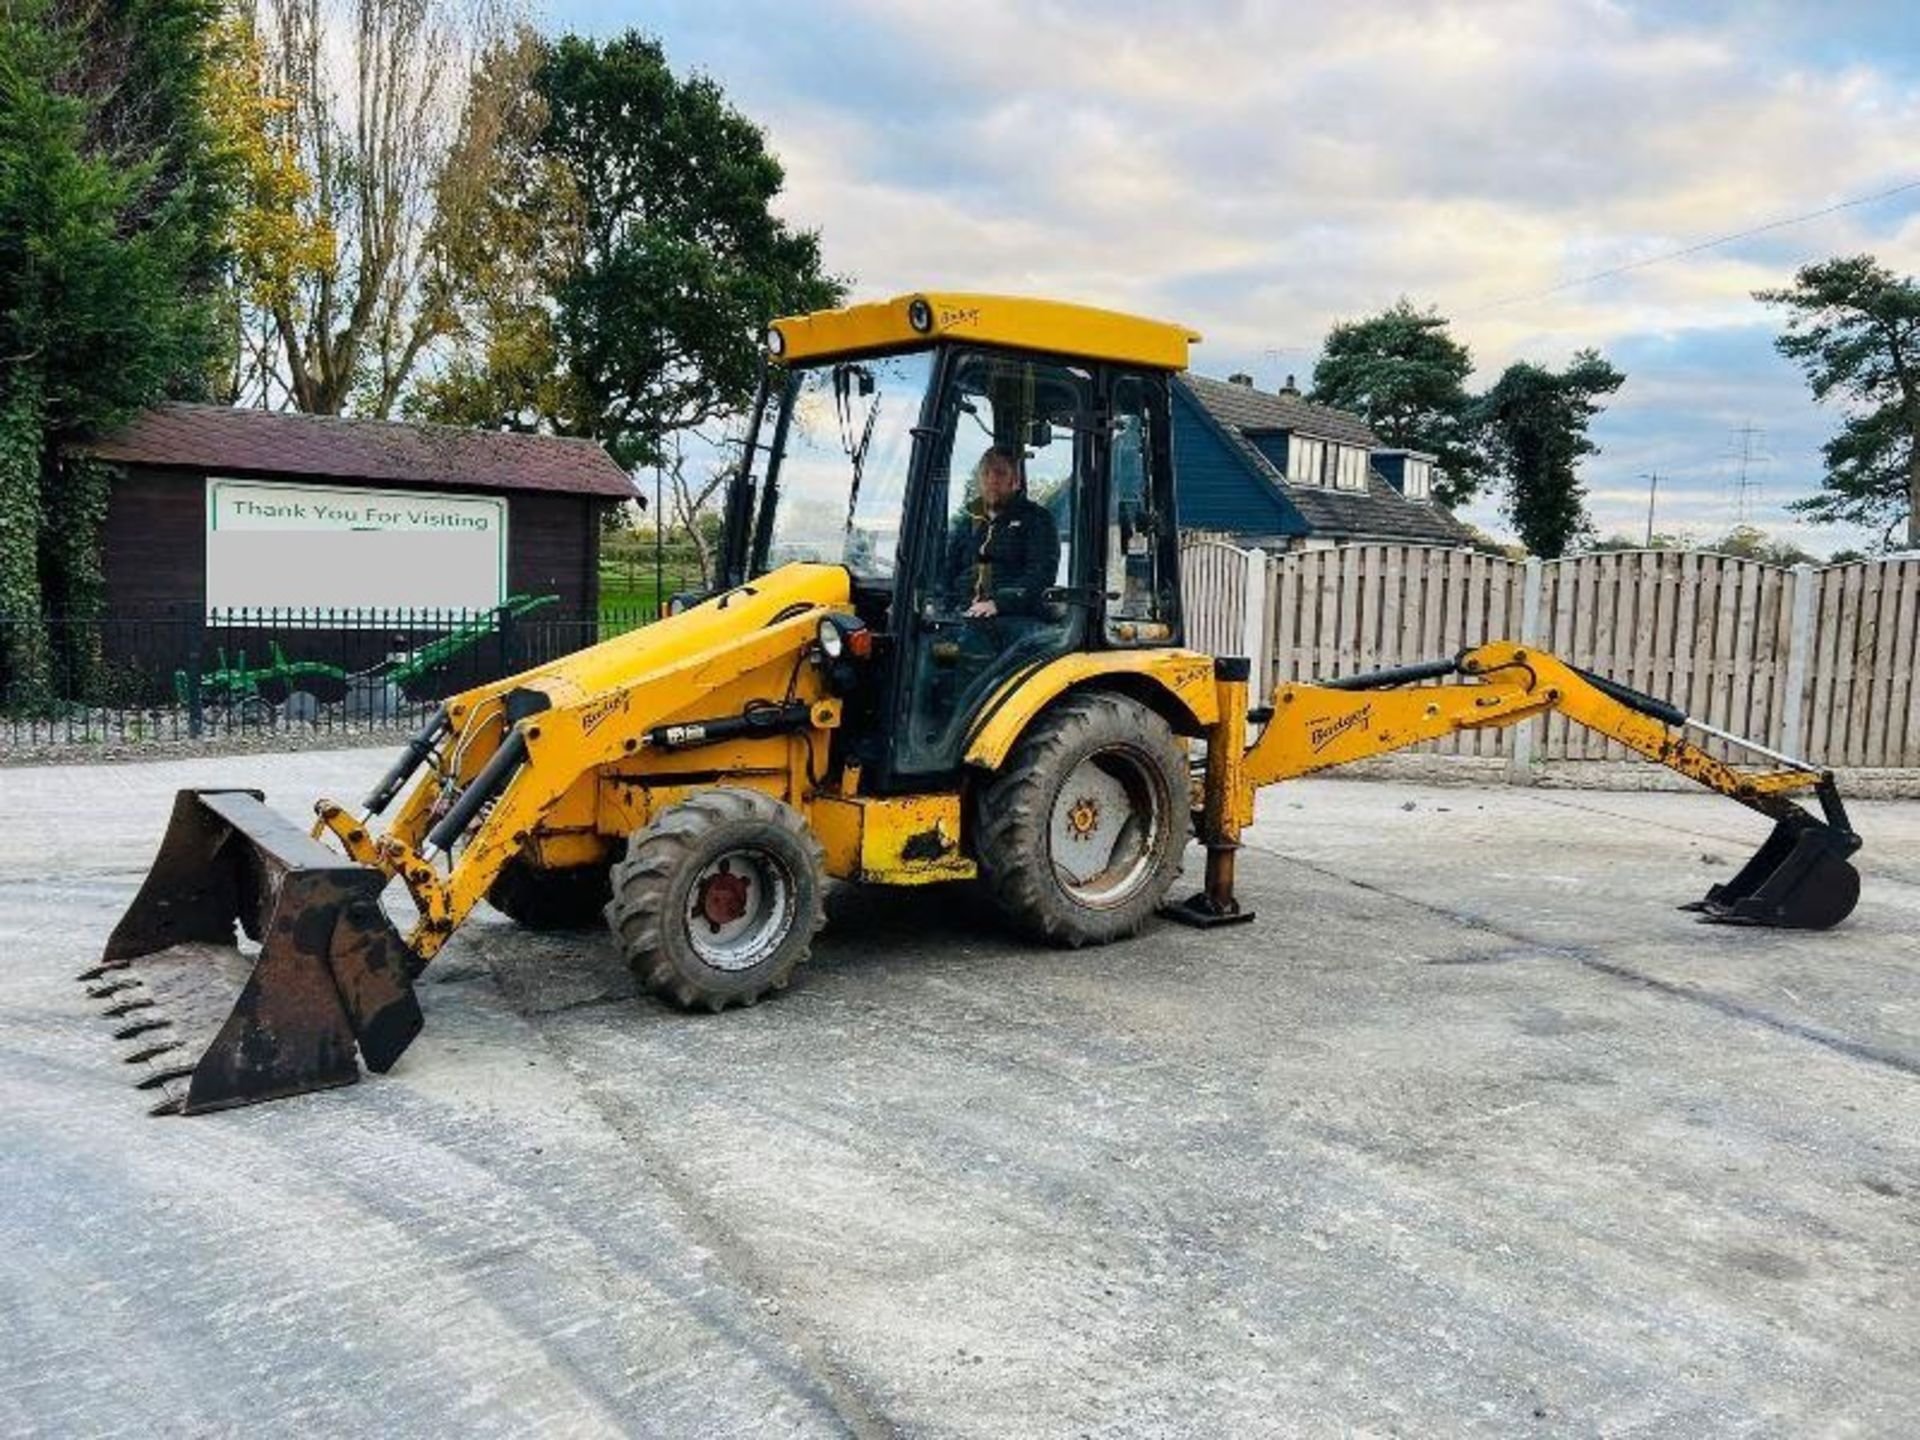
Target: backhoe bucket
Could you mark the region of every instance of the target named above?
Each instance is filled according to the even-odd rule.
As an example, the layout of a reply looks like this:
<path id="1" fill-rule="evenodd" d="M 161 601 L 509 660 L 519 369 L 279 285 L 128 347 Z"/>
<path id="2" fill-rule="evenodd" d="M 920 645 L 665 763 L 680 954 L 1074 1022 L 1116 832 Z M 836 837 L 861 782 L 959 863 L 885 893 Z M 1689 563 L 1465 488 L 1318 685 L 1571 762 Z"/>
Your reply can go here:
<path id="1" fill-rule="evenodd" d="M 126 1060 L 149 1067 L 140 1087 L 167 1091 L 155 1114 L 207 1112 L 354 1082 L 359 1075 L 355 1051 L 378 1073 L 390 1068 L 421 1028 L 422 1017 L 413 989 L 416 961 L 378 903 L 387 876 L 339 856 L 269 808 L 258 790 L 182 790 L 152 870 L 107 943 L 102 963 L 81 976 L 131 1048 Z M 235 921 L 260 948 L 252 960 L 236 949 Z"/>
<path id="2" fill-rule="evenodd" d="M 1730 882 L 1713 885 L 1704 899 L 1681 908 L 1698 911 L 1710 922 L 1797 929 L 1827 929 L 1845 919 L 1857 905 L 1861 877 L 1848 858 L 1862 843 L 1850 830 L 1823 824 L 1808 814 L 1799 812 L 1778 822 L 1767 840 Z"/>

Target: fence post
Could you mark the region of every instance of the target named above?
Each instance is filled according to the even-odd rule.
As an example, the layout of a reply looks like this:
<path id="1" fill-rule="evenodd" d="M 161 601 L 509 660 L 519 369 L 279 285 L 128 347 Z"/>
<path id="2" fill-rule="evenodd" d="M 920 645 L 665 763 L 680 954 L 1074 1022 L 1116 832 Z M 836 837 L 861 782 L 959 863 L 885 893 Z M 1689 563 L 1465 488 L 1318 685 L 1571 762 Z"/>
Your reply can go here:
<path id="1" fill-rule="evenodd" d="M 1522 616 L 1518 640 L 1525 647 L 1537 649 L 1540 641 L 1543 582 L 1543 562 L 1536 556 L 1529 556 L 1524 563 L 1522 590 Z M 1534 736 L 1540 719 L 1529 719 L 1513 726 L 1509 732 L 1507 779 L 1510 784 L 1530 784 Z"/>
<path id="2" fill-rule="evenodd" d="M 1791 573 L 1792 591 L 1784 702 L 1780 715 L 1778 733 L 1769 738 L 1773 747 L 1789 754 L 1799 753 L 1803 719 L 1803 693 L 1809 673 L 1813 648 L 1813 623 L 1816 574 L 1810 565 L 1803 562 L 1794 566 Z"/>
<path id="3" fill-rule="evenodd" d="M 502 605 L 495 610 L 498 642 L 498 671 L 494 678 L 502 678 L 515 673 L 518 668 L 514 663 L 514 643 L 515 615 L 510 606 Z"/>
<path id="4" fill-rule="evenodd" d="M 1270 658 L 1267 653 L 1265 620 L 1268 607 L 1267 585 L 1268 557 L 1264 550 L 1255 547 L 1245 551 L 1242 652 L 1252 665 L 1252 683 L 1249 689 L 1257 704 L 1264 704 L 1269 688 Z"/>
<path id="5" fill-rule="evenodd" d="M 193 637 L 190 641 L 187 660 L 187 690 L 188 730 L 190 738 L 197 739 L 202 738 L 204 727 L 204 717 L 202 687 L 202 645 L 198 637 L 200 632 L 196 625 Z"/>

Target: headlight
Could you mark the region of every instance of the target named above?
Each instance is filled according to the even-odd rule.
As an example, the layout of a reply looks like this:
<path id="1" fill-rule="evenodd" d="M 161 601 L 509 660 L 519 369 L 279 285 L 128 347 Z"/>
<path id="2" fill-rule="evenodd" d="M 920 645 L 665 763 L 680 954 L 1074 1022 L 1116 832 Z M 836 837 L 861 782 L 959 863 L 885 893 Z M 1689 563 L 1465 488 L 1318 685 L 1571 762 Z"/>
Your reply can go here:
<path id="1" fill-rule="evenodd" d="M 786 342 L 783 332 L 777 327 L 770 326 L 765 334 L 764 345 L 769 355 L 776 358 L 782 356 L 786 347 Z"/>
<path id="2" fill-rule="evenodd" d="M 846 646 L 846 635 L 832 616 L 821 620 L 818 629 L 818 641 L 825 656 L 831 660 L 838 660 L 844 653 Z"/>
<path id="3" fill-rule="evenodd" d="M 916 298 L 910 302 L 907 311 L 907 317 L 910 325 L 917 333 L 928 333 L 933 327 L 934 318 L 929 302 L 923 298 Z"/>

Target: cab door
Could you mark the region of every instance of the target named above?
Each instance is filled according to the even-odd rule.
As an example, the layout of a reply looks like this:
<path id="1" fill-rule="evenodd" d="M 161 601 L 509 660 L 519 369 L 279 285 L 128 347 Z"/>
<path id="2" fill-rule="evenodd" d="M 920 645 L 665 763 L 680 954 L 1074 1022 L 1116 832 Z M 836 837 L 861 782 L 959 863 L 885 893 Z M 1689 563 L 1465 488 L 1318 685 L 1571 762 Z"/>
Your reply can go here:
<path id="1" fill-rule="evenodd" d="M 948 354 L 927 440 L 927 467 L 915 510 L 913 561 L 896 605 L 899 644 L 891 771 L 920 780 L 958 770 L 964 738 L 987 699 L 1012 676 L 1083 648 L 1099 591 L 1091 586 L 1093 533 L 1087 503 L 1101 453 L 1099 380 L 1091 367 L 1010 353 L 958 349 Z M 996 455 L 1011 460 L 1017 472 L 1016 497 L 994 499 L 994 482 L 985 476 Z"/>

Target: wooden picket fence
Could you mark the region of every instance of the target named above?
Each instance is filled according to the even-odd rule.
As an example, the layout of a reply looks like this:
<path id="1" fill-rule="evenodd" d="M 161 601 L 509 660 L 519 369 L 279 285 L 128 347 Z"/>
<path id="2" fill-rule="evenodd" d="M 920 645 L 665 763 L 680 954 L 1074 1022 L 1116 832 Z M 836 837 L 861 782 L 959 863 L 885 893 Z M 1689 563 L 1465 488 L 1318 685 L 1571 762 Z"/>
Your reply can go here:
<path id="1" fill-rule="evenodd" d="M 1183 544 L 1183 584 L 1189 643 L 1215 654 L 1243 654 L 1254 658 L 1256 694 L 1287 680 L 1339 676 L 1445 656 L 1492 638 L 1516 639 L 1673 702 L 1706 722 L 1780 750 L 1837 766 L 1920 767 L 1920 557 L 1792 569 L 1685 550 L 1613 552 L 1550 562 L 1521 562 L 1461 550 L 1380 543 L 1269 555 L 1201 535 Z M 1527 760 L 1625 759 L 1624 749 L 1554 715 L 1542 726 L 1462 734 L 1436 744 L 1441 752 Z"/>

